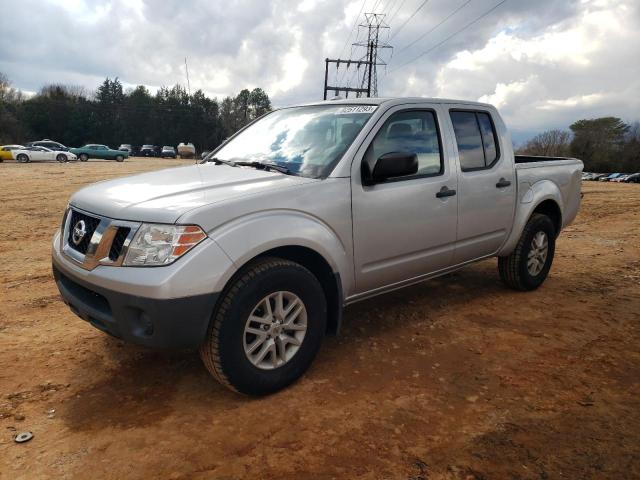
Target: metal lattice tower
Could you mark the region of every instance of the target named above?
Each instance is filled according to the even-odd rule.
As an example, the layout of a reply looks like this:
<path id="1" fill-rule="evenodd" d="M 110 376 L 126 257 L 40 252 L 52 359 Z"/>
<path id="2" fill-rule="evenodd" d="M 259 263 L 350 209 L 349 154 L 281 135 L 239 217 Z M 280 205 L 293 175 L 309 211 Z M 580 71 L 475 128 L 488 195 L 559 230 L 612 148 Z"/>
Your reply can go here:
<path id="1" fill-rule="evenodd" d="M 389 27 L 384 20 L 385 14 L 365 13 L 365 23 L 359 25 L 359 30 L 362 29 L 367 38 L 356 42 L 352 46 L 367 48 L 366 57 L 370 63 L 365 75 L 361 78 L 361 88 L 368 84 L 371 85 L 371 96 L 376 97 L 378 96 L 377 66 L 386 66 L 386 63 L 379 54 L 379 50 L 392 49 L 391 45 L 381 39 L 384 37 L 388 38 Z"/>
<path id="2" fill-rule="evenodd" d="M 358 33 L 352 47 L 351 58 L 357 46 L 366 48 L 366 52 L 360 59 L 329 59 L 325 59 L 324 99 L 327 100 L 327 92 L 332 92 L 336 95 L 343 93 L 348 97 L 349 93 L 355 93 L 357 97 L 378 97 L 378 91 L 377 66 L 386 66 L 386 62 L 382 58 L 379 51 L 393 48 L 382 38 L 388 38 L 389 27 L 384 21 L 385 14 L 365 13 L 365 23 L 358 25 Z M 329 85 L 329 64 L 334 64 L 336 68 L 336 76 L 334 85 Z M 345 78 L 349 73 L 349 68 L 354 68 L 352 76 L 344 83 Z M 342 64 L 344 70 L 341 79 L 337 78 Z M 353 78 L 355 76 L 355 86 L 351 87 Z"/>

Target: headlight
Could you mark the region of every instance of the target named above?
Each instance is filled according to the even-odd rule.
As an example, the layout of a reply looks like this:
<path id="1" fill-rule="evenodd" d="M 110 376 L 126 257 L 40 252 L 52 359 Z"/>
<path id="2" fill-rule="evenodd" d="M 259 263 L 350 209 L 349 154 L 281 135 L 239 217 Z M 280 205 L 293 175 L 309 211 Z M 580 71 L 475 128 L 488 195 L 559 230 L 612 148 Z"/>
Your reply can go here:
<path id="1" fill-rule="evenodd" d="M 186 253 L 204 239 L 206 235 L 199 226 L 151 224 L 145 224 L 140 226 L 129 246 L 123 265 L 128 266 L 151 266 L 168 265 Z"/>

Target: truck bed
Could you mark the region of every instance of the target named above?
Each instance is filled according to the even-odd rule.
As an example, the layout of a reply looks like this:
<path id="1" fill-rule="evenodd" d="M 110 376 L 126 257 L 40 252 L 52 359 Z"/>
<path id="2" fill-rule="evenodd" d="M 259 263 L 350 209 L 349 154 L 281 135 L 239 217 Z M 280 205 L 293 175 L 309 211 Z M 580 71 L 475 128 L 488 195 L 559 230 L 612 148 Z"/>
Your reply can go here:
<path id="1" fill-rule="evenodd" d="M 522 163 L 526 163 L 545 162 L 567 160 L 575 160 L 574 158 L 566 157 L 537 156 L 529 155 L 515 155 L 515 164 Z"/>

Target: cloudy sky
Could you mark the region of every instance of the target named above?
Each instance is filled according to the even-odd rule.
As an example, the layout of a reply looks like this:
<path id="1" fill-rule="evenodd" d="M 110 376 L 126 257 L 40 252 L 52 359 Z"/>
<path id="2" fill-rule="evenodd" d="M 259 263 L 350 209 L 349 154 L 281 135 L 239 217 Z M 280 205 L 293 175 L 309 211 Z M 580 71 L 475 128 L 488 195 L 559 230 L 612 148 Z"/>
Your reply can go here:
<path id="1" fill-rule="evenodd" d="M 394 48 L 380 52 L 388 67 L 379 67 L 379 96 L 428 96 L 488 101 L 499 107 L 519 141 L 546 128 L 564 128 L 577 119 L 613 114 L 631 122 L 640 118 L 640 1 L 634 0 L 380 0 L 46 0 L 3 0 L 0 48 L 0 68 L 19 89 L 34 92 L 47 82 L 81 85 L 92 91 L 107 76 L 120 78 L 126 86 L 145 84 L 153 91 L 159 86 L 185 82 L 184 57 L 188 58 L 191 87 L 219 97 L 257 86 L 264 88 L 277 106 L 322 98 L 325 57 L 362 57 L 362 50 L 350 46 L 365 33 L 356 26 L 367 11 L 385 14 L 390 28 L 381 34 Z M 331 71 L 329 82 L 358 83 L 352 70 Z"/>

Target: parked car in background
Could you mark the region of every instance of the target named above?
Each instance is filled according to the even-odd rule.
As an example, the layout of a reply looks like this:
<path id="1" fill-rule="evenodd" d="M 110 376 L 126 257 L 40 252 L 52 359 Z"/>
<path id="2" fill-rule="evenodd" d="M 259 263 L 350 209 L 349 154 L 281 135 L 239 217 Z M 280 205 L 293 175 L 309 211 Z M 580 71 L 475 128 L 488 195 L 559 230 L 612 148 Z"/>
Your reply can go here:
<path id="1" fill-rule="evenodd" d="M 160 156 L 163 158 L 177 158 L 177 154 L 175 148 L 172 146 L 163 146 L 161 152 Z"/>
<path id="2" fill-rule="evenodd" d="M 180 143 L 177 149 L 179 154 L 181 158 L 185 158 L 189 159 L 195 157 L 195 151 L 196 153 L 195 146 L 191 143 Z"/>
<path id="3" fill-rule="evenodd" d="M 147 144 L 141 147 L 139 151 L 138 155 L 144 157 L 153 157 L 157 156 L 157 147 L 153 145 Z"/>
<path id="4" fill-rule="evenodd" d="M 131 156 L 133 149 L 131 144 L 130 144 L 121 144 L 118 148 L 118 150 L 125 151 L 127 151 Z"/>
<path id="5" fill-rule="evenodd" d="M 599 181 L 600 179 L 605 177 L 609 175 L 608 174 L 596 173 L 594 173 L 590 179 L 592 181 Z"/>
<path id="6" fill-rule="evenodd" d="M 620 173 L 613 173 L 609 174 L 606 174 L 598 179 L 598 181 L 604 182 L 608 182 L 615 178 L 616 178 L 622 174 Z"/>
<path id="7" fill-rule="evenodd" d="M 52 150 L 46 147 L 34 146 L 29 147 L 25 147 L 21 149 L 16 149 L 12 150 L 13 158 L 20 163 L 28 163 L 34 161 L 49 161 L 56 160 L 61 163 L 77 159 L 76 155 L 71 152 L 63 150 Z"/>
<path id="8" fill-rule="evenodd" d="M 630 175 L 631 174 L 622 174 L 616 177 L 611 180 L 613 182 L 620 183 L 625 181 Z"/>
<path id="9" fill-rule="evenodd" d="M 325 333 L 338 333 L 345 305 L 457 270 L 467 264 L 497 256 L 499 276 L 507 286 L 521 291 L 535 290 L 545 281 L 552 265 L 558 235 L 574 220 L 580 206 L 582 162 L 578 159 L 514 155 L 510 134 L 495 107 L 475 102 L 410 98 L 385 99 L 367 98 L 316 103 L 273 111 L 242 130 L 211 154 L 207 162 L 101 182 L 81 189 L 72 196 L 52 244 L 53 273 L 62 298 L 76 315 L 107 333 L 133 343 L 160 348 L 199 348 L 205 367 L 227 387 L 248 394 L 267 394 L 287 386 L 306 371 L 318 351 Z M 515 312 L 513 305 L 503 305 L 503 313 Z M 558 281 L 550 289 L 567 289 Z"/>
<path id="10" fill-rule="evenodd" d="M 19 149 L 24 149 L 25 147 L 21 145 L 5 145 L 0 147 L 0 163 L 4 161 L 5 160 L 11 160 L 13 159 L 12 150 Z"/>
<path id="11" fill-rule="evenodd" d="M 70 152 L 76 155 L 81 161 L 86 162 L 91 158 L 98 159 L 117 160 L 115 161 L 121 162 L 129 156 L 128 152 L 119 150 L 110 149 L 108 146 L 100 144 L 89 144 L 78 148 L 71 148 Z"/>
<path id="12" fill-rule="evenodd" d="M 640 173 L 635 173 L 630 175 L 625 179 L 625 183 L 640 183 Z"/>
<path id="13" fill-rule="evenodd" d="M 56 151 L 69 151 L 69 148 L 62 144 L 58 142 L 53 141 L 49 139 L 42 139 L 44 140 L 30 142 L 25 145 L 27 147 L 44 147 Z"/>

